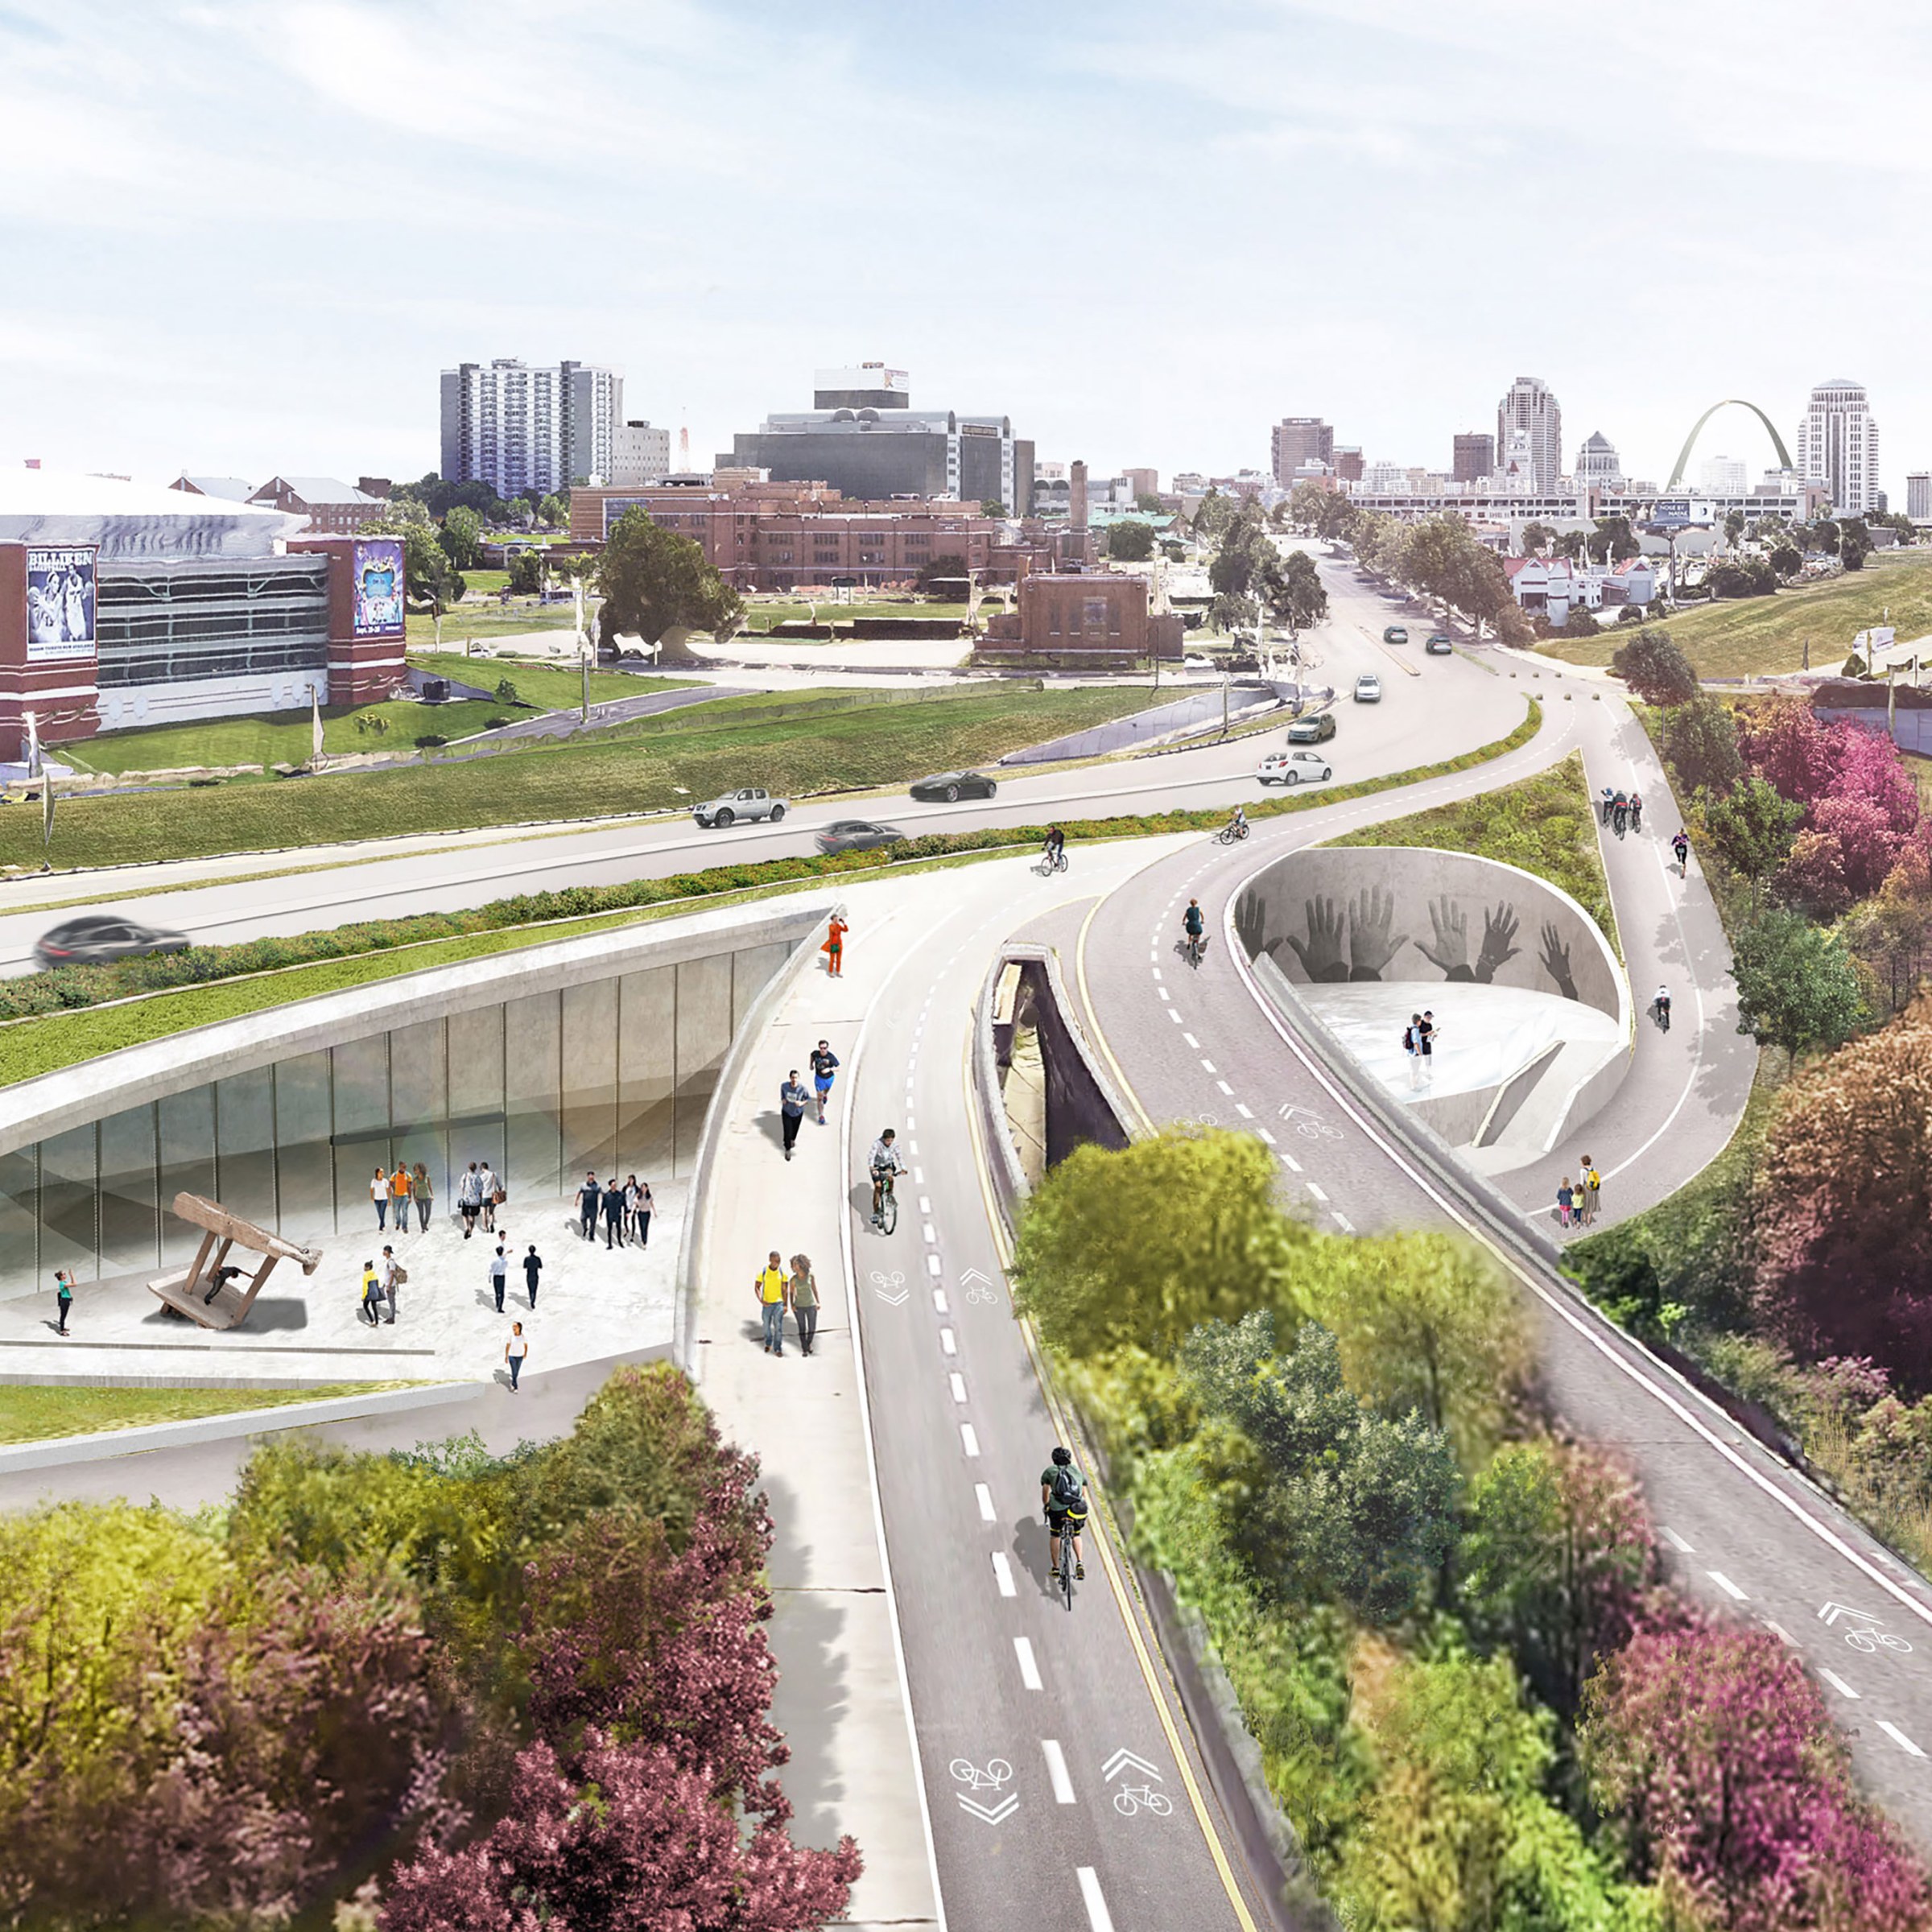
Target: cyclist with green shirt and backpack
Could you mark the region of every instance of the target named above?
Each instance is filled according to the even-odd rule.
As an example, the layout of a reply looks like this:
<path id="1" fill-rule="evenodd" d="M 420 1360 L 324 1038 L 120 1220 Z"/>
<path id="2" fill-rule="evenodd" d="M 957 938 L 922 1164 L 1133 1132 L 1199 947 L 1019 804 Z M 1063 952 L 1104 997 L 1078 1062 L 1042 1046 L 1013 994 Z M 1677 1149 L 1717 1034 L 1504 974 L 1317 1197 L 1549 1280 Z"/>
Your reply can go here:
<path id="1" fill-rule="evenodd" d="M 1080 1556 L 1080 1536 L 1088 1517 L 1088 1505 L 1084 1480 L 1073 1465 L 1070 1451 L 1063 1446 L 1056 1446 L 1041 1478 L 1042 1503 L 1050 1533 L 1050 1573 L 1057 1578 L 1060 1563 L 1060 1544 L 1063 1535 L 1070 1542 L 1075 1561 L 1075 1579 L 1084 1579 L 1084 1571 Z"/>

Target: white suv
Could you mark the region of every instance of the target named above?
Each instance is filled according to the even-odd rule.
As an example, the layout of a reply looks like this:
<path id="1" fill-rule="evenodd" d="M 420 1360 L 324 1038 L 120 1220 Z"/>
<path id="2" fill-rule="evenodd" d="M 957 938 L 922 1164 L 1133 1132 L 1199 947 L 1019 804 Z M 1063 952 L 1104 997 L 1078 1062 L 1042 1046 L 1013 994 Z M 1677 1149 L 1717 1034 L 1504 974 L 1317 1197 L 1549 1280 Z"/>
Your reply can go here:
<path id="1" fill-rule="evenodd" d="M 1381 681 L 1376 674 L 1366 673 L 1357 677 L 1353 692 L 1354 701 L 1360 703 L 1376 703 L 1380 701 L 1383 695 Z"/>
<path id="2" fill-rule="evenodd" d="M 698 825 L 704 828 L 724 828 L 741 820 L 766 819 L 774 823 L 782 819 L 787 809 L 786 802 L 760 788 L 743 788 L 692 807 L 692 815 Z"/>

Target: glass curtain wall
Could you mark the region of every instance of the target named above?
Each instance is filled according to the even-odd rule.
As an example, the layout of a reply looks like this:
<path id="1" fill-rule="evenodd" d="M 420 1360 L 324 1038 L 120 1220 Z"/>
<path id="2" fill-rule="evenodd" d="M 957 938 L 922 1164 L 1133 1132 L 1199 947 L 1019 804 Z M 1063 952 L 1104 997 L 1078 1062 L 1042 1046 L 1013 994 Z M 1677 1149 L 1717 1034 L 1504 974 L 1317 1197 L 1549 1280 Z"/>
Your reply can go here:
<path id="1" fill-rule="evenodd" d="M 374 1228 L 369 1190 L 376 1168 L 420 1162 L 429 1177 L 436 1217 L 453 1216 L 457 1179 L 472 1161 L 492 1166 L 513 1200 L 568 1194 L 587 1170 L 655 1180 L 687 1173 L 735 1027 L 789 951 L 782 943 L 644 970 L 456 1015 L 414 1022 L 181 1092 L 0 1155 L 0 1294 L 44 1285 L 64 1265 L 81 1282 L 146 1272 L 189 1259 L 200 1234 L 169 1212 L 178 1191 L 200 1194 L 292 1240 L 307 1242 Z"/>

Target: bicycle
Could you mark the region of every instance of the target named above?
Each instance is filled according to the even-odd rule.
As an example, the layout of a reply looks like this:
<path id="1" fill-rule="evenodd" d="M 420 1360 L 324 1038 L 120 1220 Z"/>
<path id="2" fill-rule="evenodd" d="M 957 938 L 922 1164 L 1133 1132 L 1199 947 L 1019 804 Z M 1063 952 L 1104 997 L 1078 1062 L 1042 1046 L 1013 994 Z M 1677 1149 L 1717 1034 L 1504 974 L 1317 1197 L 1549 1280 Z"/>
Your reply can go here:
<path id="1" fill-rule="evenodd" d="M 890 1236 L 896 1231 L 897 1207 L 894 1172 L 890 1169 L 876 1170 L 874 1178 L 879 1187 L 879 1204 L 872 1218 L 873 1224 L 883 1234 Z"/>
<path id="2" fill-rule="evenodd" d="M 1056 1578 L 1068 1612 L 1072 1608 L 1075 1560 L 1073 1546 L 1075 1538 L 1079 1533 L 1070 1516 L 1063 1525 L 1059 1539 L 1059 1558 Z"/>
<path id="3" fill-rule="evenodd" d="M 1909 1653 L 1913 1649 L 1909 1642 L 1891 1634 L 1871 1629 L 1856 1629 L 1845 1633 L 1845 1640 L 1849 1646 L 1866 1654 L 1874 1654 L 1880 1647 L 1900 1653 Z"/>
<path id="4" fill-rule="evenodd" d="M 1172 1800 L 1144 1784 L 1139 1787 L 1123 1786 L 1114 1794 L 1114 1808 L 1124 1816 L 1133 1817 L 1143 1809 L 1161 1818 L 1171 1815 L 1174 1809 Z"/>
<path id="5" fill-rule="evenodd" d="M 1204 954 L 1205 936 L 1204 932 L 1187 932 L 1184 936 L 1184 947 L 1190 965 L 1197 969 Z"/>
<path id="6" fill-rule="evenodd" d="M 1216 843 L 1224 846 L 1229 846 L 1235 843 L 1245 840 L 1249 836 L 1250 828 L 1245 821 L 1232 822 L 1216 835 Z"/>
<path id="7" fill-rule="evenodd" d="M 1063 847 L 1057 849 L 1046 848 L 1033 868 L 1038 875 L 1045 877 L 1057 873 L 1065 873 L 1068 869 L 1068 860 Z"/>

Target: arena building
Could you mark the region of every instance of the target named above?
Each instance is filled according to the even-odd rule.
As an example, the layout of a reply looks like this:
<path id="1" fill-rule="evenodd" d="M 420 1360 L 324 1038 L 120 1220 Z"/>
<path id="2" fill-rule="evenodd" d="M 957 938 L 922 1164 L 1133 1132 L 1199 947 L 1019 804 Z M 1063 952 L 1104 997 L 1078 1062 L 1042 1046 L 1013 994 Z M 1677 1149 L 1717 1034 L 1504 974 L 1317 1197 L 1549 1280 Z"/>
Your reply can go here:
<path id="1" fill-rule="evenodd" d="M 405 675 L 402 546 L 397 538 L 301 535 L 304 515 L 109 477 L 0 470 L 0 762 L 25 758 L 31 741 L 55 745 L 132 726 L 308 708 L 313 699 L 336 706 L 381 697 Z"/>

